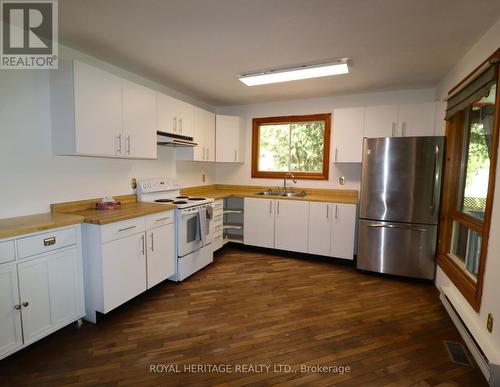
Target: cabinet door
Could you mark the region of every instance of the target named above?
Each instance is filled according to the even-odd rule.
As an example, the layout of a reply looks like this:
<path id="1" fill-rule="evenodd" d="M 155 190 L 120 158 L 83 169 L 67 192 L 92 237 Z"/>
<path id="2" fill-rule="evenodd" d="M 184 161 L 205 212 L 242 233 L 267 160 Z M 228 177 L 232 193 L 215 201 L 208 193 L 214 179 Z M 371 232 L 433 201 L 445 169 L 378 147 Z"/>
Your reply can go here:
<path id="1" fill-rule="evenodd" d="M 333 141 L 333 158 L 334 162 L 346 162 L 350 163 L 355 162 L 360 163 L 362 160 L 362 153 L 363 133 L 365 114 L 365 107 L 359 108 L 347 108 L 334 110 L 333 117 L 333 131 L 332 135 Z"/>
<path id="2" fill-rule="evenodd" d="M 75 138 L 77 154 L 100 156 L 121 156 L 122 126 L 122 80 L 118 77 L 89 65 L 74 60 L 74 83 L 75 123 L 76 133 Z"/>
<path id="3" fill-rule="evenodd" d="M 52 322 L 50 310 L 49 266 L 49 259 L 45 257 L 22 263 L 18 265 L 20 299 L 22 307 L 22 320 L 24 339 L 24 343 L 28 344 L 35 341 L 49 333 L 52 327 Z"/>
<path id="4" fill-rule="evenodd" d="M 123 146 L 126 156 L 137 158 L 149 158 L 153 159 L 157 157 L 156 124 L 156 92 L 138 84 L 124 80 L 123 83 L 123 124 L 124 142 Z"/>
<path id="5" fill-rule="evenodd" d="M 399 128 L 398 133 L 402 136 L 433 136 L 435 131 L 435 124 L 436 108 L 435 103 L 420 103 L 399 105 Z"/>
<path id="6" fill-rule="evenodd" d="M 365 118 L 363 136 L 370 138 L 386 137 L 397 136 L 398 112 L 398 105 L 389 105 L 385 106 L 381 106 L 365 107 Z"/>
<path id="7" fill-rule="evenodd" d="M 272 248 L 274 247 L 274 210 L 275 202 L 274 200 L 254 198 L 244 198 L 244 244 L 263 247 Z"/>
<path id="8" fill-rule="evenodd" d="M 104 297 L 103 314 L 108 312 L 146 290 L 146 258 L 145 233 L 140 233 L 124 238 L 102 244 L 103 275 L 103 293 Z"/>
<path id="9" fill-rule="evenodd" d="M 354 255 L 354 246 L 356 217 L 356 205 L 352 204 L 332 204 L 332 230 L 330 254 L 332 257 L 341 258 L 352 260 Z"/>
<path id="10" fill-rule="evenodd" d="M 4 354 L 15 349 L 23 344 L 22 337 L 21 317 L 20 304 L 16 264 L 4 265 L 0 266 L 0 357 Z"/>
<path id="11" fill-rule="evenodd" d="M 173 223 L 148 231 L 147 232 L 147 287 L 150 288 L 163 281 L 175 274 L 176 263 L 175 244 L 175 234 L 174 225 Z"/>
<path id="12" fill-rule="evenodd" d="M 216 115 L 216 156 L 215 161 L 220 162 L 238 162 L 241 160 L 240 139 L 241 126 L 240 117 L 232 116 Z"/>
<path id="13" fill-rule="evenodd" d="M 53 326 L 62 326 L 75 320 L 81 316 L 84 312 L 83 280 L 81 256 L 76 248 L 65 251 L 56 253 L 49 258 L 49 277 L 50 307 L 52 322 Z"/>
<path id="14" fill-rule="evenodd" d="M 303 201 L 281 200 L 276 200 L 275 225 L 275 248 L 283 250 L 306 253 L 308 245 L 308 228 L 309 206 L 309 202 Z"/>
<path id="15" fill-rule="evenodd" d="M 194 106 L 194 141 L 199 144 L 194 149 L 193 160 L 198 161 L 215 161 L 215 114 L 199 108 Z"/>
<path id="16" fill-rule="evenodd" d="M 161 93 L 157 93 L 157 130 L 167 133 L 177 133 L 178 124 L 177 111 L 177 100 L 171 97 Z"/>
<path id="17" fill-rule="evenodd" d="M 313 254 L 328 256 L 330 255 L 332 212 L 331 204 L 327 203 L 311 202 L 309 204 L 309 208 L 308 253 Z"/>
<path id="18" fill-rule="evenodd" d="M 194 137 L 194 124 L 193 126 L 194 116 L 193 105 L 187 103 L 182 101 L 177 101 L 177 107 L 178 133 L 185 136 Z"/>

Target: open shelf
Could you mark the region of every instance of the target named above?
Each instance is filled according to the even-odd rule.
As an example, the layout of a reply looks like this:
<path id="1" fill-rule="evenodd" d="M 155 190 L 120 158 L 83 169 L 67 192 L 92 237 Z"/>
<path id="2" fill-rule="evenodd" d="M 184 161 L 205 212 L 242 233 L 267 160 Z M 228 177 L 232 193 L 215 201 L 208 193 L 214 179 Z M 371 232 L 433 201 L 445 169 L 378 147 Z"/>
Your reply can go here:
<path id="1" fill-rule="evenodd" d="M 230 209 L 228 208 L 223 210 L 223 214 L 243 214 L 244 210 L 242 209 Z"/>
<path id="2" fill-rule="evenodd" d="M 237 243 L 243 243 L 243 236 L 242 234 L 238 234 L 226 233 L 225 237 L 224 238 L 224 243 L 230 242 Z"/>
<path id="3" fill-rule="evenodd" d="M 232 223 L 230 224 L 224 224 L 223 227 L 224 230 L 231 229 L 238 230 L 242 230 L 243 228 L 243 224 Z"/>

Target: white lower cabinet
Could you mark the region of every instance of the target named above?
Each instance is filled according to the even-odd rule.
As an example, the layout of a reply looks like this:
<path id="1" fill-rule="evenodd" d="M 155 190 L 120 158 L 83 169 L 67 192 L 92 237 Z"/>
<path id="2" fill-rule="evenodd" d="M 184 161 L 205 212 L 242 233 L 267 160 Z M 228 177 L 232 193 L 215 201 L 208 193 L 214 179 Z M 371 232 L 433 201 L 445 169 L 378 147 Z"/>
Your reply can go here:
<path id="1" fill-rule="evenodd" d="M 332 204 L 328 203 L 315 202 L 311 202 L 309 208 L 309 214 L 308 218 L 309 222 L 309 230 L 308 253 L 312 254 L 328 256 L 330 255 L 331 236 L 331 231 L 332 223 L 331 219 L 332 213 Z"/>
<path id="2" fill-rule="evenodd" d="M 338 258 L 353 260 L 354 256 L 355 230 L 356 225 L 357 207 L 353 204 L 332 204 L 332 227 L 330 256 Z"/>
<path id="3" fill-rule="evenodd" d="M 6 354 L 20 348 L 23 344 L 19 294 L 17 274 L 17 264 L 0 265 L 0 359 Z"/>
<path id="4" fill-rule="evenodd" d="M 274 242 L 274 247 L 278 249 L 297 252 L 307 252 L 308 240 L 308 228 L 309 206 L 309 201 L 276 200 Z"/>
<path id="5" fill-rule="evenodd" d="M 275 200 L 255 198 L 244 198 L 244 244 L 255 246 L 270 248 L 274 248 L 275 218 L 274 212 Z"/>
<path id="6" fill-rule="evenodd" d="M 0 359 L 40 339 L 70 323 L 84 317 L 84 297 L 82 259 L 80 239 L 80 226 L 58 229 L 47 232 L 18 237 L 16 243 L 18 261 L 0 265 Z M 19 251 L 22 245 L 30 246 L 33 254 L 27 258 L 21 258 Z M 76 235 L 72 244 L 67 245 L 67 239 L 61 240 L 57 237 L 66 235 Z M 51 251 L 44 252 L 50 242 Z"/>
<path id="7" fill-rule="evenodd" d="M 85 224 L 83 229 L 85 296 L 86 320 L 96 323 L 96 312 L 107 313 L 155 285 L 175 274 L 176 255 L 175 246 L 174 213 L 170 210 L 159 213 L 104 225 Z"/>

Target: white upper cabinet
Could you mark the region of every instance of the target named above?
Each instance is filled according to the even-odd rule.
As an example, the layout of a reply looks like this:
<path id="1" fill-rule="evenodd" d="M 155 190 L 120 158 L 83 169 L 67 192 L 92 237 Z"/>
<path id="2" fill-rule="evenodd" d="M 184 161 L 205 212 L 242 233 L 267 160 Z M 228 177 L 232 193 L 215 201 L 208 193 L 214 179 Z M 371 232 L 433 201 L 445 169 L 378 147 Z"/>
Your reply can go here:
<path id="1" fill-rule="evenodd" d="M 193 160 L 198 161 L 215 161 L 215 114 L 200 108 L 194 106 L 194 138 L 198 146 L 194 148 Z"/>
<path id="2" fill-rule="evenodd" d="M 345 108 L 333 110 L 333 128 L 332 132 L 333 150 L 332 149 L 334 162 L 341 162 L 350 163 L 354 162 L 358 163 L 362 161 L 362 144 L 365 115 L 365 107 L 357 107 L 355 108 Z"/>
<path id="3" fill-rule="evenodd" d="M 234 116 L 218 115 L 216 117 L 216 147 L 215 162 L 236 162 L 240 163 L 244 162 L 245 154 L 245 127 L 243 117 Z"/>
<path id="4" fill-rule="evenodd" d="M 283 250 L 307 253 L 308 247 L 308 229 L 309 207 L 309 202 L 305 201 L 281 200 L 276 200 L 275 219 L 275 248 Z M 247 227 L 245 223 L 245 228 Z"/>
<path id="5" fill-rule="evenodd" d="M 383 106 L 371 106 L 365 108 L 365 115 L 363 136 L 368 138 L 389 137 L 397 135 L 398 115 L 398 105 L 385 105 Z"/>
<path id="6" fill-rule="evenodd" d="M 187 103 L 176 99 L 161 93 L 157 93 L 158 123 L 158 130 L 164 132 L 182 135 L 190 137 L 194 137 L 194 127 L 193 123 L 194 117 L 194 107 Z"/>
<path id="7" fill-rule="evenodd" d="M 136 158 L 157 158 L 156 132 L 157 130 L 156 99 L 156 92 L 138 84 L 124 80 L 123 83 L 123 118 L 124 152 L 126 156 Z"/>
<path id="8" fill-rule="evenodd" d="M 309 202 L 309 226 L 308 253 L 313 254 L 326 256 L 330 255 L 332 216 L 332 207 L 331 203 Z"/>
<path id="9" fill-rule="evenodd" d="M 50 72 L 51 83 L 52 140 L 54 154 L 104 157 L 137 158 L 156 158 L 156 122 L 156 96 L 154 91 L 128 81 L 95 67 L 75 60 L 76 61 L 61 61 L 58 69 Z"/>
<path id="10" fill-rule="evenodd" d="M 400 105 L 399 107 L 397 136 L 433 136 L 435 132 L 436 103 L 417 103 Z"/>

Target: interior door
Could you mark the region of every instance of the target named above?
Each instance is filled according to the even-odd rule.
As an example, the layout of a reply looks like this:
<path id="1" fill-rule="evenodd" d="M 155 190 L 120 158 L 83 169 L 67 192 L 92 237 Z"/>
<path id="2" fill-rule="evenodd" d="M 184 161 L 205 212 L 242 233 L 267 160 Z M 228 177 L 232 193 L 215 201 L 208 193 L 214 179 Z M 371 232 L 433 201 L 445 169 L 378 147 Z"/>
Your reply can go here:
<path id="1" fill-rule="evenodd" d="M 15 264 L 9 264 L 0 266 L 0 356 L 15 349 L 23 344 L 22 335 L 21 316 L 17 272 L 17 268 Z"/>
<path id="2" fill-rule="evenodd" d="M 275 248 L 283 250 L 306 253 L 308 246 L 308 228 L 309 206 L 309 202 L 304 201 L 284 200 L 277 200 L 275 214 Z"/>
<path id="3" fill-rule="evenodd" d="M 148 289 L 165 280 L 175 274 L 176 261 L 175 246 L 175 235 L 174 224 L 172 223 L 154 229 L 147 232 L 147 243 L 148 247 L 147 258 L 147 281 Z"/>
<path id="4" fill-rule="evenodd" d="M 22 321 L 24 337 L 24 343 L 29 344 L 44 336 L 52 329 L 51 307 L 49 281 L 49 258 L 45 257 L 18 264 L 19 285 L 22 316 Z"/>
<path id="5" fill-rule="evenodd" d="M 76 151 L 80 154 L 102 156 L 118 156 L 123 155 L 120 151 L 122 136 L 122 81 L 119 77 L 78 61 L 74 61 L 74 88 L 75 110 L 76 140 Z"/>
<path id="6" fill-rule="evenodd" d="M 124 144 L 125 155 L 130 157 L 141 158 L 149 158 L 153 159 L 157 157 L 157 131 L 156 92 L 138 84 L 124 80 L 123 83 L 123 120 Z"/>

